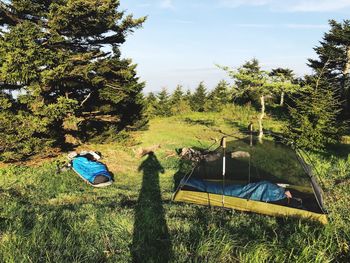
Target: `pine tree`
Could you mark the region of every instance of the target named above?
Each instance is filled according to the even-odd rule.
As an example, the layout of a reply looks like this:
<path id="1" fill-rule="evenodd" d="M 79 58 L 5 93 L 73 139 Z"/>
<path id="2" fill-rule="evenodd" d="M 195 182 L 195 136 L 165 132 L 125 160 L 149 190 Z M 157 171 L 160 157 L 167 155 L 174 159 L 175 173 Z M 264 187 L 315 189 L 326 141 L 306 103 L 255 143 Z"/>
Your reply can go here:
<path id="1" fill-rule="evenodd" d="M 280 94 L 280 106 L 283 106 L 285 94 L 292 94 L 298 91 L 300 87 L 299 85 L 293 83 L 294 77 L 294 75 L 293 70 L 286 68 L 277 68 L 271 70 L 270 75 L 272 78 L 274 82 L 278 83 L 278 85 L 276 85 L 276 90 L 275 92 Z"/>
<path id="2" fill-rule="evenodd" d="M 235 78 L 235 84 L 232 88 L 232 92 L 233 92 L 232 96 L 234 101 L 240 104 L 251 103 L 257 101 L 259 105 L 259 97 L 254 90 L 255 89 L 247 89 L 251 82 L 243 79 L 239 79 Z M 258 75 L 262 73 L 261 68 L 259 64 L 259 61 L 255 58 L 254 58 L 249 61 L 245 62 L 240 68 L 240 70 L 242 70 L 247 74 L 254 76 L 254 75 Z"/>
<path id="3" fill-rule="evenodd" d="M 150 92 L 146 98 L 146 110 L 147 116 L 152 117 L 156 115 L 156 108 L 158 103 L 158 99 L 157 98 L 153 92 Z"/>
<path id="4" fill-rule="evenodd" d="M 171 104 L 175 106 L 176 105 L 181 102 L 184 98 L 184 94 L 182 90 L 182 86 L 181 85 L 177 85 L 176 89 L 174 91 L 171 96 L 170 100 Z"/>
<path id="5" fill-rule="evenodd" d="M 280 93 L 282 89 L 291 93 L 300 90 L 300 85 L 291 83 L 286 77 L 282 77 L 279 71 L 286 71 L 280 69 L 276 70 L 272 73 L 267 71 L 261 70 L 258 60 L 253 59 L 244 64 L 237 70 L 233 70 L 228 67 L 219 67 L 226 71 L 230 77 L 234 79 L 235 83 L 234 87 L 236 94 L 239 94 L 239 96 L 243 96 L 247 93 L 249 93 L 249 97 L 253 98 L 257 97 L 259 99 L 260 109 L 261 109 L 260 114 L 258 118 L 259 128 L 259 140 L 261 141 L 263 134 L 263 119 L 265 116 L 265 103 L 266 96 L 275 95 L 273 94 Z"/>
<path id="6" fill-rule="evenodd" d="M 247 93 L 258 97 L 261 111 L 258 119 L 259 125 L 259 139 L 262 140 L 263 134 L 263 119 L 265 116 L 265 97 L 273 93 L 276 83 L 272 82 L 267 71 L 261 70 L 257 59 L 253 59 L 244 64 L 237 70 L 233 70 L 228 67 L 220 67 L 227 72 L 230 77 L 234 79 L 238 92 L 243 95 Z"/>
<path id="7" fill-rule="evenodd" d="M 192 97 L 192 94 L 190 89 L 187 89 L 187 90 L 183 97 L 184 100 L 190 102 Z"/>
<path id="8" fill-rule="evenodd" d="M 171 115 L 185 114 L 191 111 L 191 108 L 189 103 L 190 93 L 186 95 L 182 90 L 182 86 L 180 85 L 178 85 L 171 96 L 170 100 L 171 108 Z"/>
<path id="9" fill-rule="evenodd" d="M 204 84 L 204 82 L 200 82 L 195 91 L 192 95 L 191 98 L 191 109 L 194 111 L 202 112 L 205 110 L 205 106 L 207 98 L 206 92 L 206 88 Z"/>
<path id="10" fill-rule="evenodd" d="M 167 88 L 162 88 L 161 92 L 159 92 L 157 96 L 158 102 L 156 106 L 156 114 L 159 116 L 170 116 L 171 114 L 171 110 L 170 97 L 166 89 Z"/>
<path id="11" fill-rule="evenodd" d="M 27 135 L 38 141 L 49 141 L 56 144 L 64 143 L 64 135 L 63 122 L 67 116 L 83 117 L 87 121 L 106 114 L 116 116 L 119 122 L 111 124 L 121 129 L 134 124 L 143 117 L 143 101 L 142 90 L 145 84 L 139 83 L 134 66 L 129 59 L 121 59 L 119 47 L 125 40 L 126 35 L 142 25 L 146 18 L 135 19 L 131 16 L 118 11 L 119 0 L 62 0 L 58 1 L 28 0 L 13 0 L 0 3 L 0 26 L 7 29 L 0 32 L 0 94 L 8 94 L 11 98 L 11 106 L 0 114 L 12 114 L 16 129 L 8 122 L 2 123 L 1 136 L 13 135 L 11 144 L 18 146 L 11 149 L 0 145 L 0 154 L 5 152 L 14 153 L 21 151 L 26 148 L 24 156 L 34 153 L 38 148 L 25 139 L 14 135 L 22 134 L 27 126 L 36 127 L 38 121 L 41 127 Z M 88 127 L 87 124 L 79 127 Z"/>
<path id="12" fill-rule="evenodd" d="M 306 85 L 297 95 L 294 99 L 295 104 L 293 107 L 289 107 L 290 117 L 285 132 L 285 134 L 296 146 L 308 149 L 317 150 L 323 149 L 327 143 L 333 143 L 338 140 L 345 126 L 337 121 L 339 110 L 340 100 L 332 89 L 333 88 L 318 85 L 322 82 L 319 76 L 309 76 L 306 80 Z"/>
<path id="13" fill-rule="evenodd" d="M 221 80 L 213 90 L 209 93 L 207 102 L 206 106 L 206 110 L 209 111 L 218 111 L 222 110 L 223 106 L 230 102 L 231 98 L 228 89 L 229 85 L 225 80 Z"/>
<path id="14" fill-rule="evenodd" d="M 215 93 L 211 92 L 210 94 L 209 92 L 208 98 L 205 105 L 205 111 L 208 112 L 217 112 L 221 111 L 224 105 L 222 104 L 219 98 Z"/>
<path id="15" fill-rule="evenodd" d="M 330 20 L 329 24 L 331 28 L 324 36 L 318 47 L 314 48 L 315 51 L 318 56 L 318 59 L 309 59 L 309 66 L 314 70 L 316 75 L 321 76 L 325 79 L 325 82 L 329 83 L 328 87 L 343 101 L 343 115 L 349 115 L 350 111 L 350 20 L 345 20 L 341 23 L 339 23 L 334 20 Z"/>

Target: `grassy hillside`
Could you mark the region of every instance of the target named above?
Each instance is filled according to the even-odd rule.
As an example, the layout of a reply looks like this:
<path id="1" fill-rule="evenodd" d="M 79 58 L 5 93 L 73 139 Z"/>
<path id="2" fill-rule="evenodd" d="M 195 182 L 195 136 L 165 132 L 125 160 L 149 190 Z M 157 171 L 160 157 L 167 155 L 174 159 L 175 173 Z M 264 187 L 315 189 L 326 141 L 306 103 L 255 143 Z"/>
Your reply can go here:
<path id="1" fill-rule="evenodd" d="M 226 108 L 222 113 L 197 113 L 184 116 L 151 120 L 148 131 L 136 132 L 127 142 L 104 145 L 85 145 L 80 148 L 102 151 L 105 163 L 114 174 L 116 184 L 104 189 L 95 189 L 87 185 L 71 171 L 58 173 L 56 164 L 65 160 L 64 156 L 36 165 L 17 165 L 4 166 L 0 170 L 0 240 L 0 262 L 226 262 L 346 262 L 350 260 L 350 223 L 349 217 L 350 189 L 350 158 L 347 154 L 349 150 L 346 145 L 336 147 L 333 151 L 323 155 L 311 155 L 321 173 L 326 188 L 327 202 L 330 213 L 330 223 L 325 226 L 312 222 L 295 218 L 277 218 L 266 216 L 171 202 L 174 185 L 174 175 L 178 172 L 180 163 L 175 153 L 175 149 L 187 146 L 208 147 L 224 133 L 232 133 L 245 127 L 255 115 L 255 111 L 244 108 Z M 139 148 L 160 145 L 155 151 L 155 156 L 139 158 L 136 154 Z M 282 124 L 269 116 L 265 125 L 269 129 L 279 130 Z"/>

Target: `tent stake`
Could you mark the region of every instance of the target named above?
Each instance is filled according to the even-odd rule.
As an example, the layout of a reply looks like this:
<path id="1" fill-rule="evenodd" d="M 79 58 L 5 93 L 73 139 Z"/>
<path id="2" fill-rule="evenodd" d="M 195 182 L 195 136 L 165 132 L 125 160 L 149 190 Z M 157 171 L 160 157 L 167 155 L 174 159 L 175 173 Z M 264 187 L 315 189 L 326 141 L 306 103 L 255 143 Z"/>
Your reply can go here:
<path id="1" fill-rule="evenodd" d="M 223 146 L 223 167 L 222 174 L 223 178 L 222 183 L 223 181 L 222 186 L 222 205 L 224 208 L 224 201 L 225 203 L 224 197 L 225 197 L 224 193 L 225 187 L 225 174 L 226 158 L 226 137 L 223 137 L 221 143 L 222 148 Z"/>

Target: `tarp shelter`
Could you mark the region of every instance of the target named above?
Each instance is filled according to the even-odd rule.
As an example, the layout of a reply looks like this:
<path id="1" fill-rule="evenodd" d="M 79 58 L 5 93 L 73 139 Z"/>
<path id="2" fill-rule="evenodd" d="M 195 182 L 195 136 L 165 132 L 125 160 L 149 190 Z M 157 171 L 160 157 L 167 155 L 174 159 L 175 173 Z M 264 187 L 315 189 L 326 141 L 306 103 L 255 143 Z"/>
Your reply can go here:
<path id="1" fill-rule="evenodd" d="M 173 201 L 187 202 L 202 205 L 221 207 L 253 212 L 275 216 L 297 216 L 318 221 L 326 225 L 327 221 L 326 210 L 323 203 L 323 192 L 312 172 L 311 168 L 302 157 L 300 150 L 294 149 L 286 145 L 277 139 L 265 140 L 260 144 L 255 136 L 249 135 L 247 138 L 228 140 L 224 147 L 222 145 L 210 153 L 205 155 L 197 164 L 192 171 L 186 174 L 179 184 L 177 189 L 173 196 Z M 296 207 L 285 204 L 279 204 L 259 200 L 254 200 L 249 197 L 239 197 L 230 195 L 229 190 L 236 185 L 255 185 L 260 182 L 268 182 L 279 186 L 289 190 L 294 198 L 301 201 L 301 205 Z"/>

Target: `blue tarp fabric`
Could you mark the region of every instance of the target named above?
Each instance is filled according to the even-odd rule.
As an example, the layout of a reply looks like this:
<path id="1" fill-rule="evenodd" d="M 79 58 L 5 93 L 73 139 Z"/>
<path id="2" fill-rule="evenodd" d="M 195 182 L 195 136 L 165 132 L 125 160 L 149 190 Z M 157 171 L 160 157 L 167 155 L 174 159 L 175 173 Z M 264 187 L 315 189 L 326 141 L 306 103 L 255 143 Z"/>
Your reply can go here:
<path id="1" fill-rule="evenodd" d="M 107 177 L 108 177 L 110 181 L 112 179 L 110 174 L 107 169 L 107 168 L 103 163 L 95 161 L 92 161 L 84 157 L 80 156 L 76 157 L 72 160 L 72 166 L 74 170 L 91 183 L 93 183 L 97 175 L 103 175 Z"/>
<path id="2" fill-rule="evenodd" d="M 275 184 L 271 183 L 267 181 L 260 181 L 260 182 L 245 184 L 247 185 L 226 185 L 224 188 L 224 195 L 259 201 L 270 202 L 277 201 L 286 198 L 285 189 Z M 223 186 L 219 184 L 191 178 L 185 182 L 185 185 L 195 188 L 201 191 L 216 194 L 223 194 Z"/>

